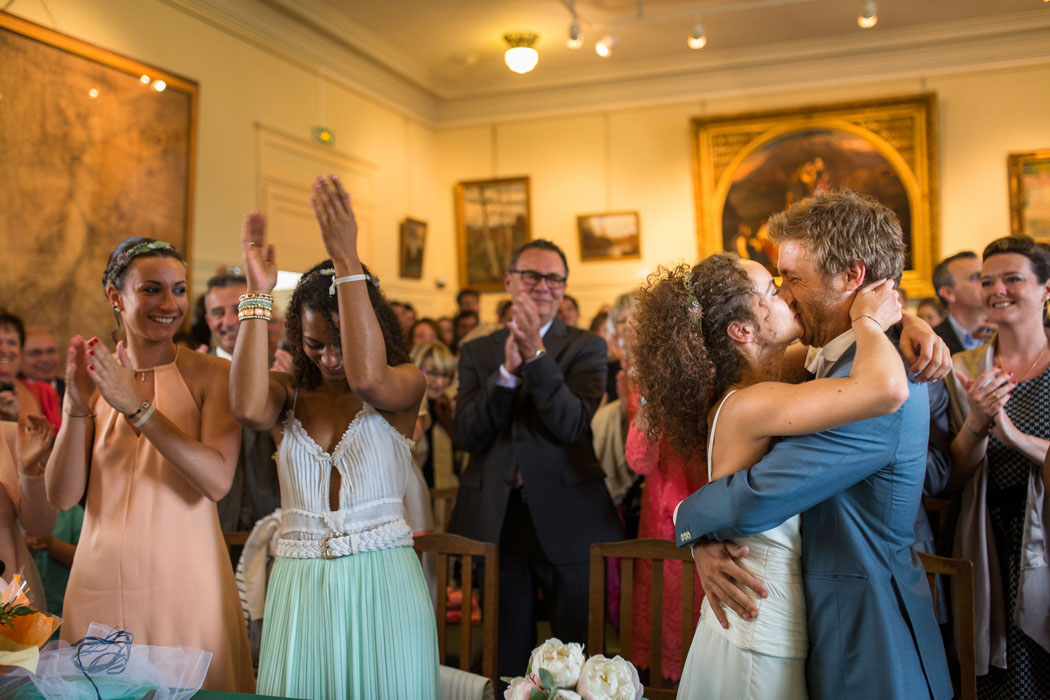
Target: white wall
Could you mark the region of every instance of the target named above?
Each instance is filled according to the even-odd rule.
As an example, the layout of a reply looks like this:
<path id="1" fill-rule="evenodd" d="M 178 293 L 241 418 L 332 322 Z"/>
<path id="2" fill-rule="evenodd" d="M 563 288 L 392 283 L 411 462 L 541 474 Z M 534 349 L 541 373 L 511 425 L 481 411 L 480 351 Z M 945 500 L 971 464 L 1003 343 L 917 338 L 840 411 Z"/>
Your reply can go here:
<path id="1" fill-rule="evenodd" d="M 194 284 L 197 290 L 216 265 L 239 261 L 238 232 L 243 213 L 258 206 L 254 124 L 308 140 L 313 127 L 322 123 L 335 131 L 336 149 L 375 166 L 373 227 L 361 253 L 380 275 L 389 296 L 413 300 L 422 315 L 449 312 L 458 279 L 452 186 L 458 181 L 499 176 L 529 175 L 532 186 L 533 235 L 547 237 L 562 245 L 570 259 L 570 292 L 579 297 L 585 321 L 603 303 L 638 283 L 658 264 L 697 256 L 689 132 L 690 117 L 933 91 L 940 100 L 940 251 L 943 256 L 964 248 L 980 249 L 989 240 L 1009 232 L 1006 160 L 1008 151 L 1050 147 L 1050 64 L 892 80 L 856 80 L 830 88 L 773 91 L 647 107 L 499 122 L 444 130 L 415 121 L 331 76 L 320 78 L 318 68 L 297 60 L 283 50 L 159 0 L 49 0 L 49 6 L 63 32 L 199 81 L 200 97 L 193 245 Z M 639 210 L 643 236 L 641 260 L 580 263 L 574 216 L 607 210 Z M 422 281 L 398 279 L 398 224 L 406 215 L 430 222 Z M 40 2 L 16 0 L 8 11 L 51 26 Z M 498 294 L 485 294 L 482 318 L 492 319 Z M 449 279 L 445 290 L 435 288 L 438 277 Z"/>

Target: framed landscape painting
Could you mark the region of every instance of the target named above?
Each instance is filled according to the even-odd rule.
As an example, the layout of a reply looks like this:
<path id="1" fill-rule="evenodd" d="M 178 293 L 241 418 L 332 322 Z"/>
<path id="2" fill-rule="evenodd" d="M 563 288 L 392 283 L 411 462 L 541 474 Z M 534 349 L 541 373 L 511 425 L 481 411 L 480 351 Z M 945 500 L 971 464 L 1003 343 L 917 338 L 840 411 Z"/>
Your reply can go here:
<path id="1" fill-rule="evenodd" d="M 611 212 L 596 214 L 581 215 L 577 217 L 577 229 L 579 237 L 581 260 L 585 262 L 590 261 L 641 258 L 639 218 L 638 212 Z"/>
<path id="2" fill-rule="evenodd" d="M 1050 243 L 1050 149 L 1019 153 L 1011 153 L 1008 157 L 1008 168 L 1011 222 L 1011 234 L 1016 235 L 1027 235 L 1039 241 Z"/>
<path id="3" fill-rule="evenodd" d="M 456 224 L 459 252 L 459 276 L 460 288 L 468 287 L 482 291 L 498 291 L 504 289 L 503 280 L 504 272 L 511 253 L 531 238 L 530 190 L 528 177 L 507 178 L 462 182 L 455 186 Z"/>
<path id="4" fill-rule="evenodd" d="M 108 338 L 115 321 L 104 296 L 101 281 L 110 251 L 127 236 L 140 235 L 170 242 L 190 261 L 197 83 L 166 71 L 105 50 L 0 11 L 0 134 L 0 238 L 5 244 L 0 260 L 0 305 L 22 315 L 27 325 L 47 326 L 57 334 L 61 348 L 72 334 Z"/>
<path id="5" fill-rule="evenodd" d="M 425 222 L 409 218 L 407 218 L 400 224 L 400 277 L 411 279 L 422 279 L 422 273 L 427 227 Z"/>
<path id="6" fill-rule="evenodd" d="M 701 256 L 726 250 L 763 263 L 776 275 L 777 246 L 768 237 L 767 218 L 798 201 L 818 193 L 847 188 L 874 197 L 897 213 L 904 236 L 906 255 L 902 285 L 911 296 L 932 296 L 931 272 L 938 254 L 936 97 L 929 93 L 915 96 L 694 119 L 692 128 L 695 196 L 699 252 Z"/>

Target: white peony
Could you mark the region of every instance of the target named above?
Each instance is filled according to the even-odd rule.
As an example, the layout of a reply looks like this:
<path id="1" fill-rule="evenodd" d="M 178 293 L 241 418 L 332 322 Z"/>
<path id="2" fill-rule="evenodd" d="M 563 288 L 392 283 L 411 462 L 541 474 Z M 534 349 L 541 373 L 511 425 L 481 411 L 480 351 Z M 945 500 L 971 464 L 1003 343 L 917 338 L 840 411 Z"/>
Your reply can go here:
<path id="1" fill-rule="evenodd" d="M 509 682 L 509 686 L 504 692 L 504 700 L 530 700 L 531 694 L 533 690 L 539 690 L 541 689 L 528 678 L 518 677 L 513 679 Z"/>
<path id="2" fill-rule="evenodd" d="M 637 671 L 633 665 L 619 656 L 609 659 L 602 655 L 595 655 L 586 661 L 580 674 L 576 690 L 583 700 L 642 700 L 643 688 Z"/>
<path id="3" fill-rule="evenodd" d="M 559 689 L 556 694 L 554 700 L 582 700 L 581 696 L 577 693 L 571 690 Z"/>
<path id="4" fill-rule="evenodd" d="M 540 669 L 544 669 L 552 675 L 554 683 L 557 687 L 571 689 L 576 685 L 585 661 L 582 645 L 577 643 L 566 644 L 555 638 L 551 638 L 532 651 L 529 666 L 533 682 L 541 686 L 538 673 Z"/>

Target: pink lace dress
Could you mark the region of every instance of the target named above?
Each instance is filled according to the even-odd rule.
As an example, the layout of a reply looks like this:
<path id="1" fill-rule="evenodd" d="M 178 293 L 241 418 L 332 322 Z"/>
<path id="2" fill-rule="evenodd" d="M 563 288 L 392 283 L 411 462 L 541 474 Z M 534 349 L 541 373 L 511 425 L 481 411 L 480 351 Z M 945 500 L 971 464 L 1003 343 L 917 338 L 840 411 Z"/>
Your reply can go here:
<path id="1" fill-rule="evenodd" d="M 706 468 L 702 462 L 691 463 L 680 456 L 664 438 L 655 443 L 648 440 L 644 434 L 636 429 L 632 421 L 628 431 L 625 449 L 627 462 L 631 469 L 645 477 L 638 537 L 674 540 L 675 531 L 672 517 L 675 505 L 706 483 Z M 681 615 L 682 580 L 680 563 L 668 561 L 664 563 L 663 583 L 664 589 L 662 624 L 662 675 L 674 681 L 679 680 L 682 674 Z M 637 561 L 634 571 L 634 607 L 632 615 L 632 643 L 630 653 L 631 661 L 640 669 L 648 668 L 650 656 L 650 621 L 651 565 L 646 561 Z M 704 593 L 694 570 L 694 627 L 699 616 Z"/>

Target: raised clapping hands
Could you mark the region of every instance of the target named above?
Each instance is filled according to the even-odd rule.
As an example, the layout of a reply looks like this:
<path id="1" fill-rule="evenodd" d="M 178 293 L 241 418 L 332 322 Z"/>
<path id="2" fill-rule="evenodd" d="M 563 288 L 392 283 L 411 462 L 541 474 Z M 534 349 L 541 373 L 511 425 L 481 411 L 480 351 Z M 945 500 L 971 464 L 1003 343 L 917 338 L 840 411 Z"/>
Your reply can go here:
<path id="1" fill-rule="evenodd" d="M 54 429 L 43 416 L 33 415 L 19 416 L 15 447 L 16 456 L 20 470 L 24 473 L 37 473 L 41 471 L 38 467 L 51 449 L 55 435 Z"/>
<path id="2" fill-rule="evenodd" d="M 901 320 L 902 310 L 899 298 L 890 280 L 882 280 L 860 291 L 854 298 L 850 312 L 852 322 L 867 317 L 874 320 L 884 331 Z"/>
<path id="3" fill-rule="evenodd" d="M 242 253 L 247 283 L 247 292 L 252 293 L 270 293 L 276 285 L 278 270 L 275 260 L 274 245 L 265 243 L 265 234 L 266 220 L 263 214 L 257 211 L 247 214 L 243 222 L 241 235 Z"/>
<path id="4" fill-rule="evenodd" d="M 967 421 L 972 430 L 982 434 L 988 431 L 1010 397 L 1012 389 L 1016 386 L 1012 375 L 1001 367 L 996 366 L 980 374 L 974 381 L 957 372 L 956 376 L 965 390 L 970 411 Z"/>
<path id="5" fill-rule="evenodd" d="M 332 175 L 327 178 L 319 177 L 314 180 L 313 187 L 314 192 L 310 200 L 320 227 L 323 241 L 330 258 L 335 262 L 344 262 L 357 260 L 357 240 L 358 230 L 349 195 L 343 188 L 338 176 Z"/>
<path id="6" fill-rule="evenodd" d="M 536 352 L 544 348 L 540 332 L 543 324 L 538 310 L 534 301 L 524 292 L 514 297 L 512 301 L 512 321 L 509 325 L 510 337 L 514 339 L 523 362 L 535 357 Z"/>
<path id="7" fill-rule="evenodd" d="M 79 335 L 74 335 L 71 340 L 67 355 L 67 362 L 65 375 L 66 387 L 64 400 L 66 412 L 76 416 L 84 416 L 90 413 L 90 404 L 92 397 L 96 390 L 96 386 L 87 369 L 87 342 Z"/>
<path id="8" fill-rule="evenodd" d="M 111 354 L 106 346 L 96 337 L 86 343 L 86 371 L 105 400 L 119 412 L 129 415 L 138 410 L 143 400 L 138 390 L 132 367 L 122 340 L 117 343 L 116 358 Z"/>
<path id="9" fill-rule="evenodd" d="M 14 389 L 10 390 L 0 391 L 0 420 L 11 421 L 18 420 L 20 409 Z"/>

